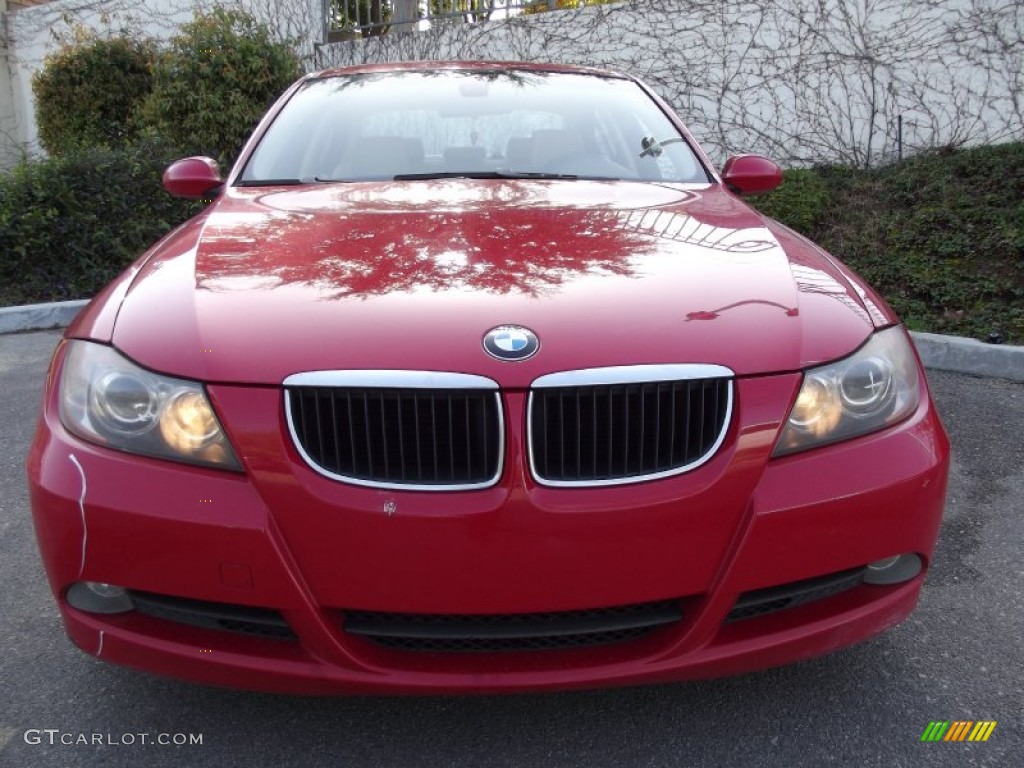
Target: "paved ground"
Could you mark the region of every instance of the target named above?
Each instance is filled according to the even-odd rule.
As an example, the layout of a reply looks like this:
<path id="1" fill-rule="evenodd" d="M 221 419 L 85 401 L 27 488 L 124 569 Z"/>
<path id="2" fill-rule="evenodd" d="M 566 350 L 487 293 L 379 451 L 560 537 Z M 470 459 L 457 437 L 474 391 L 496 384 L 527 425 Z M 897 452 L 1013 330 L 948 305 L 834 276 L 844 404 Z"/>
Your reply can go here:
<path id="1" fill-rule="evenodd" d="M 6 428 L 0 440 L 0 586 L 0 766 L 273 766 L 469 766 L 562 767 L 635 766 L 1024 766 L 1024 532 L 1024 385 L 936 372 L 930 378 L 956 449 L 949 505 L 935 565 L 918 610 L 907 622 L 879 639 L 825 658 L 759 674 L 703 683 L 569 694 L 477 698 L 307 699 L 237 693 L 177 683 L 102 664 L 78 652 L 65 640 L 39 564 L 27 507 L 23 467 L 47 360 L 56 332 L 0 336 L 0 419 Z M 202 746 L 66 746 L 27 742 L 38 728 L 128 740 L 125 734 L 202 734 Z M 929 720 L 993 719 L 999 722 L 988 743 L 923 744 L 918 741 Z"/>

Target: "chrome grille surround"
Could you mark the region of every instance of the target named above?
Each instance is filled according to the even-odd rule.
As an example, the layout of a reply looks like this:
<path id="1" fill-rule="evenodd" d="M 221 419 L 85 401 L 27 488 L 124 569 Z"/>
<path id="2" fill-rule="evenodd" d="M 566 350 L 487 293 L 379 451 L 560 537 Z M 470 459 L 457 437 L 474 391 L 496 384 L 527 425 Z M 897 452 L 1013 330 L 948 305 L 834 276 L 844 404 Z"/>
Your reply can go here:
<path id="1" fill-rule="evenodd" d="M 425 491 L 452 491 L 481 489 L 493 486 L 497 483 L 504 469 L 505 451 L 505 431 L 503 406 L 497 383 L 491 379 L 477 375 L 448 372 L 401 370 L 334 370 L 296 373 L 285 378 L 283 385 L 283 395 L 286 419 L 292 443 L 306 464 L 319 474 L 334 480 L 365 487 L 400 490 Z M 410 390 L 434 392 L 478 390 L 492 393 L 496 415 L 493 445 L 496 455 L 494 475 L 482 481 L 460 483 L 387 482 L 340 474 L 323 466 L 314 459 L 303 445 L 297 430 L 290 396 L 292 392 L 304 388 Z"/>
<path id="2" fill-rule="evenodd" d="M 527 409 L 528 455 L 531 474 L 539 484 L 552 487 L 586 487 L 620 485 L 661 479 L 691 471 L 709 461 L 716 453 L 723 442 L 731 424 L 735 373 L 725 366 L 706 364 L 654 364 L 583 369 L 555 373 L 539 377 L 531 385 Z M 537 466 L 537 448 L 539 436 L 534 434 L 534 409 L 538 391 L 553 389 L 574 389 L 594 387 L 612 387 L 625 385 L 693 382 L 722 381 L 725 385 L 725 400 L 721 423 L 713 443 L 697 457 L 681 465 L 658 471 L 590 479 L 553 479 L 544 475 Z"/>

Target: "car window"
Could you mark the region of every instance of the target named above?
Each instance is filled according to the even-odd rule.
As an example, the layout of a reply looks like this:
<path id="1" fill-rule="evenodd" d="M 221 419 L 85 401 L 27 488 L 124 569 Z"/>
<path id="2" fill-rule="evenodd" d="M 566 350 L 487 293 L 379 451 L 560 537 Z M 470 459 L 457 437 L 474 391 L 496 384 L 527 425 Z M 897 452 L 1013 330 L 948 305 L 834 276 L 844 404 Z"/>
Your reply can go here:
<path id="1" fill-rule="evenodd" d="M 373 73 L 326 77 L 306 82 L 283 108 L 254 151 L 239 181 L 245 184 L 278 181 L 362 181 L 452 175 L 550 175 L 705 183 L 709 180 L 688 144 L 645 92 L 628 79 L 577 74 L 507 70 L 437 71 Z"/>
<path id="2" fill-rule="evenodd" d="M 425 154 L 434 157 L 442 157 L 446 148 L 455 147 L 481 147 L 486 157 L 500 158 L 504 156 L 509 140 L 519 136 L 528 137 L 538 129 L 560 129 L 564 127 L 562 118 L 558 113 L 515 109 L 501 115 L 443 115 L 434 110 L 419 109 L 411 110 L 395 110 L 369 114 L 357 120 L 358 134 L 362 136 L 396 136 L 417 138 L 422 142 Z"/>

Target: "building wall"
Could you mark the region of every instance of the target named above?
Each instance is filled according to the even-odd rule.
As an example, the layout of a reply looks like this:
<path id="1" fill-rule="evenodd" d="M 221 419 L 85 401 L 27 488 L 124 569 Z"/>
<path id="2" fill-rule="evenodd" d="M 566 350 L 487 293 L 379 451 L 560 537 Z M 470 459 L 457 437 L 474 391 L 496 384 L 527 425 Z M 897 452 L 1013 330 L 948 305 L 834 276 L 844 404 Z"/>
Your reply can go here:
<path id="1" fill-rule="evenodd" d="M 671 103 L 717 160 L 739 151 L 761 152 L 790 165 L 834 161 L 863 166 L 893 160 L 899 152 L 901 127 L 905 154 L 928 148 L 1024 139 L 1024 4 L 1017 0 L 639 0 L 607 6 L 595 6 L 478 24 L 449 24 L 428 31 L 327 45 L 319 50 L 319 67 L 415 59 L 545 60 L 607 67 L 638 75 Z"/>
<path id="2" fill-rule="evenodd" d="M 18 112 L 15 105 L 11 66 L 5 31 L 7 16 L 7 0 L 0 0 L 0 170 L 11 167 L 21 156 L 21 137 L 23 132 L 20 127 Z"/>
<path id="3" fill-rule="evenodd" d="M 322 0 L 228 0 L 220 4 L 245 7 L 270 24 L 279 39 L 297 40 L 308 69 L 360 63 L 428 59 L 540 60 L 608 67 L 639 75 L 678 110 L 717 161 L 738 151 L 761 152 L 789 165 L 827 162 L 874 165 L 927 148 L 1024 139 L 1024 4 L 1016 0 L 639 0 L 473 24 L 443 23 L 428 29 L 322 46 Z M 0 104 L 11 103 L 12 118 L 0 111 L 0 126 L 15 126 L 17 151 L 38 152 L 30 79 L 69 28 L 68 19 L 94 30 L 132 29 L 165 40 L 200 7 L 211 7 L 211 0 L 59 0 L 5 14 L 10 55 L 10 102 L 5 102 L 4 71 L 0 65 Z"/>

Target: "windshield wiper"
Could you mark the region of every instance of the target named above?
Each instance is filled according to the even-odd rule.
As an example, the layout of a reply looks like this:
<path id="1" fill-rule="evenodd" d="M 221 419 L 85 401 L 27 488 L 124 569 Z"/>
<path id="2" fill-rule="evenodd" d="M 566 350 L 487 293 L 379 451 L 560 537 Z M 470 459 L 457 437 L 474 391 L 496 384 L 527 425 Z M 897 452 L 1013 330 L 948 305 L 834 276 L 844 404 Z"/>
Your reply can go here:
<path id="1" fill-rule="evenodd" d="M 324 178 L 316 176 L 297 179 L 260 179 L 254 180 L 250 179 L 238 181 L 235 186 L 251 187 L 260 186 L 282 186 L 309 185 L 315 183 L 351 183 L 351 180 L 343 179 Z"/>
<path id="2" fill-rule="evenodd" d="M 657 157 L 661 155 L 661 148 L 666 145 L 677 142 L 681 142 L 685 143 L 685 139 L 681 137 L 670 137 L 662 140 L 658 140 L 651 136 L 642 138 L 641 143 L 642 150 L 638 157 L 642 158 L 646 156 Z"/>
<path id="3" fill-rule="evenodd" d="M 244 179 L 236 182 L 235 186 L 243 187 L 266 186 L 285 186 L 307 184 L 309 180 L 297 179 Z"/>
<path id="4" fill-rule="evenodd" d="M 612 177 L 561 173 L 519 171 L 498 169 L 491 171 L 453 171 L 401 174 L 395 175 L 393 180 L 427 180 L 451 178 L 486 179 L 529 179 L 552 180 L 583 180 L 618 181 L 619 179 Z"/>

